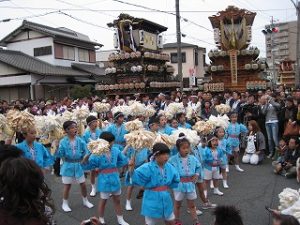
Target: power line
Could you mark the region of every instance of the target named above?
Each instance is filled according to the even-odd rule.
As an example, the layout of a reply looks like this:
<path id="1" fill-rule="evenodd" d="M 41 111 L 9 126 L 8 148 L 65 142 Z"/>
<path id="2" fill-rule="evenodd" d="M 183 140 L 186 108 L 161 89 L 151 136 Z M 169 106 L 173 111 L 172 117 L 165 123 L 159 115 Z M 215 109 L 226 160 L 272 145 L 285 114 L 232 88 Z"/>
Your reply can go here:
<path id="1" fill-rule="evenodd" d="M 148 7 L 136 4 L 125 2 L 121 0 L 112 0 L 112 1 L 136 7 L 145 9 L 150 10 L 152 10 L 158 12 L 168 14 L 175 16 L 176 16 L 176 13 L 165 11 L 161 10 Z M 192 24 L 208 31 L 212 32 L 212 30 L 205 27 L 199 24 L 184 17 L 180 16 L 180 19 L 182 19 L 186 22 L 192 23 Z"/>
<path id="2" fill-rule="evenodd" d="M 96 27 L 104 29 L 111 31 L 113 31 L 113 29 L 106 27 L 96 24 L 93 23 L 85 20 L 83 20 L 79 18 L 69 14 L 62 11 L 59 11 L 60 14 L 64 15 L 73 19 L 80 22 Z"/>
<path id="3" fill-rule="evenodd" d="M 35 14 L 28 16 L 20 17 L 12 18 L 8 18 L 0 20 L 0 24 L 2 22 L 7 22 L 15 20 L 22 20 L 32 18 L 40 17 L 56 13 L 60 12 L 58 11 L 50 11 L 52 12 L 48 12 L 41 14 Z"/>
<path id="4" fill-rule="evenodd" d="M 1 8 L 5 9 L 20 9 L 39 10 L 54 10 L 73 11 L 82 11 L 101 12 L 138 12 L 153 13 L 157 12 L 158 13 L 162 13 L 155 10 L 149 10 L 151 9 L 146 10 L 132 9 L 95 9 L 87 8 L 89 9 L 79 8 L 64 8 L 44 7 L 19 7 L 5 6 L 1 6 Z M 283 8 L 279 9 L 276 8 L 272 9 L 251 9 L 251 11 L 256 12 L 264 12 L 279 11 L 294 10 L 294 8 Z M 181 13 L 214 13 L 218 12 L 218 10 L 181 10 Z M 175 13 L 175 11 L 173 10 L 164 10 L 163 12 Z M 9 0 L 4 0 L 7 1 L 11 1 Z"/>

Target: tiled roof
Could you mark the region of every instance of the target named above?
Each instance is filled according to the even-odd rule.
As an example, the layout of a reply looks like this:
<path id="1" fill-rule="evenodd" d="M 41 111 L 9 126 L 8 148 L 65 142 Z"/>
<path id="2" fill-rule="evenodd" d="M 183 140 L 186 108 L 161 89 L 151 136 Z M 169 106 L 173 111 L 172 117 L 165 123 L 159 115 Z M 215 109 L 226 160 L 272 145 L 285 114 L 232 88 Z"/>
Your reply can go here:
<path id="1" fill-rule="evenodd" d="M 55 28 L 48 26 L 24 20 L 21 26 L 16 29 L 5 37 L 0 41 L 0 45 L 5 45 L 11 37 L 16 35 L 24 29 L 29 29 L 51 36 L 55 38 L 56 37 L 66 38 L 83 42 L 91 44 L 97 46 L 103 46 L 102 44 L 95 42 L 91 41 L 88 36 L 64 27 L 59 28 Z"/>
<path id="2" fill-rule="evenodd" d="M 92 74 L 85 72 L 70 68 L 71 67 L 55 66 L 53 65 L 36 58 L 33 57 L 19 51 L 5 50 L 0 50 L 0 61 L 4 63 L 19 69 L 25 71 L 36 74 L 42 75 L 46 75 L 77 76 L 89 76 Z"/>
<path id="3" fill-rule="evenodd" d="M 163 48 L 177 48 L 177 44 L 176 42 L 174 43 L 167 43 L 163 45 Z M 196 45 L 182 42 L 181 45 L 182 48 L 187 47 L 199 47 Z"/>
<path id="4" fill-rule="evenodd" d="M 93 75 L 100 76 L 105 76 L 105 69 L 101 68 L 97 65 L 80 64 L 78 63 L 72 63 L 72 68 L 83 71 L 87 72 Z"/>

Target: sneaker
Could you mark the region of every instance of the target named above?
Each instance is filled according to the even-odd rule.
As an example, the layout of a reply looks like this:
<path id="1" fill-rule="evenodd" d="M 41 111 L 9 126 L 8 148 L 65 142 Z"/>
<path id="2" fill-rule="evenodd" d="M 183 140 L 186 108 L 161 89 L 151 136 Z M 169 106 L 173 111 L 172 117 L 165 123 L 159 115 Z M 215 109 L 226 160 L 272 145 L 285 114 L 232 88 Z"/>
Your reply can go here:
<path id="1" fill-rule="evenodd" d="M 212 179 L 210 183 L 210 188 L 213 189 L 214 189 L 214 185 Z"/>
<path id="2" fill-rule="evenodd" d="M 268 159 L 269 157 L 269 159 L 273 157 L 273 153 L 270 153 L 267 157 Z"/>
<path id="3" fill-rule="evenodd" d="M 132 211 L 133 209 L 131 205 L 131 202 L 130 201 L 126 201 L 125 210 L 128 211 Z"/>
<path id="4" fill-rule="evenodd" d="M 235 165 L 236 170 L 240 172 L 244 172 L 245 171 L 238 166 L 240 165 Z"/>
<path id="5" fill-rule="evenodd" d="M 216 195 L 222 196 L 225 194 L 218 189 L 219 188 L 215 188 L 213 193 Z"/>
<path id="6" fill-rule="evenodd" d="M 217 206 L 217 204 L 212 204 L 211 202 L 207 202 L 203 204 L 202 209 L 207 210 L 205 209 L 210 209 L 218 207 Z"/>
<path id="7" fill-rule="evenodd" d="M 229 172 L 229 166 L 227 165 L 225 170 L 228 174 Z"/>
<path id="8" fill-rule="evenodd" d="M 223 187 L 226 189 L 230 188 L 229 187 L 226 180 L 223 180 Z"/>
<path id="9" fill-rule="evenodd" d="M 136 198 L 138 199 L 142 199 L 143 198 L 144 190 L 140 190 L 137 195 Z"/>
<path id="10" fill-rule="evenodd" d="M 86 199 L 87 200 L 83 200 L 83 205 L 87 207 L 88 208 L 92 208 L 95 206 L 91 203 Z"/>
<path id="11" fill-rule="evenodd" d="M 203 212 L 198 209 L 196 209 L 196 215 L 199 216 L 203 214 Z M 187 213 L 190 214 L 190 210 L 188 208 Z"/>
<path id="12" fill-rule="evenodd" d="M 71 212 L 72 211 L 68 204 L 69 203 L 63 203 L 62 206 L 63 211 L 66 212 Z"/>
<path id="13" fill-rule="evenodd" d="M 91 197 L 95 197 L 97 193 L 95 188 L 92 188 L 92 190 L 90 194 Z"/>

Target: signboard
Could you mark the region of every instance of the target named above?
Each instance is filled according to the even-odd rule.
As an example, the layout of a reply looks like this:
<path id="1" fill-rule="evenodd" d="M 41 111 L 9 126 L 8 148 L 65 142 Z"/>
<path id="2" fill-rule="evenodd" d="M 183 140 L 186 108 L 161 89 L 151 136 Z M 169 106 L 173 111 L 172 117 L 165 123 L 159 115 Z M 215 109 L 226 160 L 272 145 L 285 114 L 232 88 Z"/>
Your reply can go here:
<path id="1" fill-rule="evenodd" d="M 157 35 L 155 34 L 150 33 L 145 31 L 143 31 L 144 34 L 143 47 L 147 49 L 153 50 L 157 50 Z"/>
<path id="2" fill-rule="evenodd" d="M 204 86 L 204 91 L 207 92 L 207 91 L 212 92 L 220 92 L 224 91 L 224 83 L 220 83 L 222 82 L 218 83 L 205 83 Z"/>
<path id="3" fill-rule="evenodd" d="M 257 90 L 266 89 L 267 85 L 268 84 L 264 81 L 248 81 L 246 84 L 246 88 L 249 90 Z"/>

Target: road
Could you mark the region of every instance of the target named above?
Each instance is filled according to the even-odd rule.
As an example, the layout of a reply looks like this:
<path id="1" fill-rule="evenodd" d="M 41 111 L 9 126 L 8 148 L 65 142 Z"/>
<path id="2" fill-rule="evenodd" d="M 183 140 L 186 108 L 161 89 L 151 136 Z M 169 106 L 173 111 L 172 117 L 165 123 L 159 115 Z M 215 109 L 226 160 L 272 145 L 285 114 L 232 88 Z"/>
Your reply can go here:
<path id="1" fill-rule="evenodd" d="M 296 189 L 300 188 L 295 179 L 289 180 L 283 177 L 274 175 L 272 172 L 271 162 L 266 160 L 263 164 L 258 166 L 244 165 L 240 166 L 246 171 L 243 173 L 236 172 L 231 165 L 228 181 L 230 187 L 228 190 L 220 189 L 224 192 L 224 196 L 214 196 L 209 190 L 209 197 L 212 202 L 221 205 L 233 205 L 240 209 L 245 225 L 267 225 L 271 223 L 269 215 L 265 209 L 265 205 L 275 208 L 278 206 L 278 194 L 286 187 L 290 187 Z M 92 216 L 97 215 L 97 209 L 99 198 L 99 194 L 93 198 L 89 198 L 91 202 L 96 206 L 92 209 L 88 209 L 82 206 L 82 202 L 81 198 L 79 185 L 73 185 L 70 196 L 70 206 L 73 211 L 69 213 L 64 213 L 61 208 L 62 188 L 61 178 L 51 175 L 47 175 L 46 180 L 52 190 L 52 194 L 56 207 L 55 218 L 59 225 L 79 225 L 81 221 Z M 135 211 L 129 212 L 124 211 L 124 219 L 131 225 L 144 225 L 144 220 L 140 213 L 141 200 L 134 199 L 137 191 L 135 189 L 132 205 Z M 108 225 L 117 225 L 117 220 L 114 213 L 112 201 L 109 201 L 105 215 L 105 220 Z M 202 225 L 209 225 L 213 224 L 214 219 L 211 213 L 213 210 L 205 210 L 203 214 L 199 218 Z M 183 209 L 181 213 L 182 219 L 184 225 L 191 225 L 192 221 L 186 211 L 186 204 L 184 204 Z M 125 203 L 125 188 L 123 188 L 122 201 L 123 207 Z M 197 199 L 197 205 L 200 209 L 202 203 Z M 90 190 L 90 185 L 88 185 L 88 193 Z"/>

